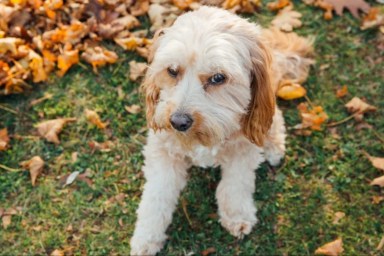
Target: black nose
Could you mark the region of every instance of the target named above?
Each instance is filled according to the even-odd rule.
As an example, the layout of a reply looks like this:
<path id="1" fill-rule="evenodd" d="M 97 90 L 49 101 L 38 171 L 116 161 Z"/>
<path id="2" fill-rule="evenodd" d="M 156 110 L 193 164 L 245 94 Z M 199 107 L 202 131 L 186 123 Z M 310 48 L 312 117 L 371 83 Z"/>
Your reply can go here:
<path id="1" fill-rule="evenodd" d="M 188 130 L 191 126 L 193 122 L 193 121 L 192 117 L 188 114 L 182 113 L 176 113 L 172 115 L 171 116 L 170 121 L 172 126 L 177 130 L 183 132 Z"/>

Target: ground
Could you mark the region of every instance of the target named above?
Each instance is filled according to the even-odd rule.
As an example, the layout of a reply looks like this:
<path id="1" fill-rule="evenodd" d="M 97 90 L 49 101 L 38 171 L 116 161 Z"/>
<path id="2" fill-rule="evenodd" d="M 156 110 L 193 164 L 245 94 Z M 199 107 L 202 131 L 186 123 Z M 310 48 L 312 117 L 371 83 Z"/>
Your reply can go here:
<path id="1" fill-rule="evenodd" d="M 378 112 L 366 115 L 365 119 L 374 129 L 356 129 L 356 121 L 349 120 L 333 129 L 325 128 L 308 136 L 296 135 L 292 127 L 300 121 L 296 105 L 306 100 L 279 101 L 288 128 L 287 151 L 284 163 L 275 169 L 265 164 L 257 172 L 257 190 L 254 197 L 258 210 L 259 222 L 251 234 L 238 242 L 218 224 L 214 194 L 220 175 L 219 169 L 191 169 L 189 184 L 182 195 L 172 223 L 168 230 L 169 239 L 160 255 L 199 254 L 212 246 L 218 255 L 313 255 L 316 248 L 339 237 L 343 238 L 345 255 L 379 255 L 383 253 L 375 249 L 383 236 L 384 204 L 372 204 L 372 197 L 383 195 L 379 188 L 368 185 L 372 179 L 382 175 L 362 154 L 363 149 L 372 155 L 383 156 L 384 117 L 383 51 L 378 48 L 378 31 L 360 31 L 360 22 L 348 13 L 327 22 L 322 17 L 322 11 L 296 1 L 296 9 L 303 13 L 303 27 L 295 31 L 302 35 L 315 37 L 316 62 L 306 83 L 309 99 L 315 104 L 323 106 L 332 123 L 348 117 L 344 104 L 355 95 L 378 107 Z M 145 120 L 143 111 L 137 114 L 129 114 L 123 107 L 135 104 L 144 105 L 136 84 L 127 79 L 128 63 L 131 59 L 143 60 L 133 54 L 122 51 L 112 44 L 106 44 L 109 48 L 117 50 L 121 60 L 116 64 L 100 69 L 99 74 L 94 74 L 90 65 L 77 65 L 63 79 L 53 75 L 47 83 L 35 85 L 32 90 L 19 95 L 0 96 L 0 128 L 6 127 L 12 136 L 10 149 L 0 153 L 0 164 L 8 169 L 0 168 L 0 208 L 22 207 L 22 212 L 12 217 L 12 222 L 7 229 L 0 228 L 0 255 L 49 254 L 56 249 L 78 255 L 86 253 L 90 255 L 113 254 L 126 255 L 129 251 L 129 240 L 132 234 L 144 179 L 140 171 L 143 161 L 141 150 L 145 142 Z M 77 121 L 66 126 L 60 136 L 61 144 L 55 145 L 38 137 L 34 125 L 40 121 L 59 117 L 76 117 Z M 36 187 L 32 187 L 28 171 L 20 169 L 19 163 L 36 155 L 42 156 L 46 163 L 43 173 L 38 179 Z M 109 123 L 105 132 L 88 123 L 83 114 L 85 108 L 96 110 L 104 121 Z M 75 171 L 89 174 L 92 185 L 78 180 L 64 187 L 61 177 Z M 267 26 L 274 14 L 264 8 L 261 13 L 246 17 Z M 114 144 L 110 151 L 102 152 L 94 149 L 89 145 L 91 141 L 103 142 L 108 140 Z M 346 84 L 350 93 L 340 100 L 335 94 L 336 88 Z M 31 101 L 42 97 L 46 93 L 54 94 L 53 98 L 31 107 Z M 337 224 L 333 224 L 335 212 L 342 212 L 346 215 Z M 77 151 L 77 161 L 70 160 Z"/>

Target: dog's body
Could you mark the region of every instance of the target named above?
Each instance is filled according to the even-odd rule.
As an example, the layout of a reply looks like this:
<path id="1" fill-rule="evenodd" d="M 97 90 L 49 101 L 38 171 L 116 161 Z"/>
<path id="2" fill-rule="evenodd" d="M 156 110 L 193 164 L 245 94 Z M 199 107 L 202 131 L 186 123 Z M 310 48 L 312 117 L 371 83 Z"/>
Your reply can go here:
<path id="1" fill-rule="evenodd" d="M 287 35 L 275 30 L 263 30 L 257 26 L 226 11 L 211 7 L 202 7 L 198 10 L 180 16 L 172 27 L 166 29 L 158 34 L 153 47 L 152 60 L 143 85 L 146 94 L 147 118 L 150 129 L 147 144 L 144 149 L 145 163 L 143 170 L 147 181 L 138 211 L 138 218 L 135 231 L 131 241 L 131 254 L 147 255 L 156 253 L 161 249 L 166 238 L 165 232 L 170 222 L 180 194 L 187 181 L 187 171 L 192 165 L 204 167 L 211 166 L 221 166 L 222 178 L 217 188 L 216 195 L 221 224 L 234 236 L 239 237 L 249 233 L 256 222 L 256 210 L 253 200 L 253 195 L 255 188 L 255 171 L 266 159 L 273 165 L 278 165 L 285 152 L 285 128 L 282 114 L 275 104 L 275 93 L 279 83 L 284 80 L 304 81 L 307 77 L 309 66 L 313 61 L 306 56 L 312 52 L 311 42 L 294 34 Z"/>

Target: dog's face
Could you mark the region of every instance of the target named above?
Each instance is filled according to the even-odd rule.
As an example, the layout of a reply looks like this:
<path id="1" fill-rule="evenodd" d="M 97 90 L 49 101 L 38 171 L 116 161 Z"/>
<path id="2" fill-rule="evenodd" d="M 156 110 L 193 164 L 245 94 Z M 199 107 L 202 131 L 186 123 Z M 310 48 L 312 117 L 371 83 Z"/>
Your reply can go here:
<path id="1" fill-rule="evenodd" d="M 258 145 L 262 145 L 263 139 L 271 124 L 275 106 L 275 98 L 270 81 L 270 57 L 267 50 L 260 40 L 260 28 L 228 12 L 218 9 L 202 7 L 198 13 L 192 12 L 180 16 L 171 27 L 161 31 L 156 35 L 150 59 L 151 63 L 146 75 L 143 85 L 146 94 L 147 116 L 148 125 L 155 130 L 161 129 L 172 130 L 181 140 L 192 144 L 197 143 L 207 146 L 222 142 L 236 132 L 242 132 L 249 140 Z"/>

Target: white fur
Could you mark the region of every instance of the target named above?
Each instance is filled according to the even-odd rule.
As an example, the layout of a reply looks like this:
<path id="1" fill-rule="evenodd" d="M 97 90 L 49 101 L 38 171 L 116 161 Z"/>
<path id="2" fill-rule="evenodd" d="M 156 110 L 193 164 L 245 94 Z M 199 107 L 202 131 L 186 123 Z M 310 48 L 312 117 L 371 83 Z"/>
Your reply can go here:
<path id="1" fill-rule="evenodd" d="M 172 27 L 165 29 L 165 34 L 159 37 L 155 44 L 156 50 L 146 78 L 160 88 L 160 95 L 154 111 L 153 120 L 159 130 L 155 132 L 150 130 L 144 151 L 145 163 L 143 170 L 146 180 L 141 202 L 137 212 L 138 216 L 135 230 L 131 242 L 131 255 L 152 255 L 160 251 L 167 237 L 165 233 L 171 221 L 179 196 L 187 181 L 187 170 L 193 165 L 205 167 L 210 166 L 221 166 L 222 178 L 216 192 L 220 222 L 233 236 L 240 237 L 250 233 L 257 220 L 253 194 L 255 190 L 255 171 L 266 159 L 273 165 L 277 165 L 285 154 L 285 126 L 281 111 L 276 108 L 272 124 L 262 147 L 257 146 L 249 141 L 242 133 L 241 120 L 247 112 L 251 97 L 250 85 L 252 78 L 250 70 L 252 63 L 249 54 L 249 47 L 258 47 L 256 43 L 247 39 L 243 34 L 252 30 L 255 39 L 263 40 L 261 28 L 223 10 L 210 7 L 203 7 L 198 10 L 180 16 Z M 302 63 L 310 63 L 293 51 L 285 52 L 274 49 L 272 67 L 278 77 L 273 82 L 277 83 L 287 73 L 294 78 L 296 72 L 302 75 L 302 70 L 309 67 L 291 66 Z M 195 131 L 179 132 L 169 127 L 169 115 L 180 110 L 193 114 L 199 113 L 202 121 Z M 212 74 L 223 71 L 228 77 L 228 83 L 206 90 L 199 79 L 200 74 Z M 172 87 L 167 83 L 159 82 L 159 73 L 170 66 L 176 66 L 183 70 L 182 76 Z M 195 134 L 200 132 L 208 135 L 202 139 Z M 279 69 L 278 65 L 289 66 Z"/>

